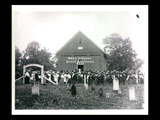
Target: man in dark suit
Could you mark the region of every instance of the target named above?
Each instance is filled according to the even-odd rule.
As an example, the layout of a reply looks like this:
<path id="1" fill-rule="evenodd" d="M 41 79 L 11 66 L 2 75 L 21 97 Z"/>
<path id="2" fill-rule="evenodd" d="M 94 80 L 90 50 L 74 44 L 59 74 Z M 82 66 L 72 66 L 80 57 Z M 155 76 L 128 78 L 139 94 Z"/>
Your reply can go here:
<path id="1" fill-rule="evenodd" d="M 76 95 L 76 88 L 73 82 L 71 89 L 70 88 L 71 94 L 74 98 Z"/>
<path id="2" fill-rule="evenodd" d="M 25 74 L 25 84 L 29 84 L 29 82 L 30 76 L 31 76 L 29 72 L 31 71 L 27 70 L 27 72 Z"/>
<path id="3" fill-rule="evenodd" d="M 39 78 L 38 77 L 38 73 L 36 71 L 35 76 L 36 82 L 37 82 Z"/>

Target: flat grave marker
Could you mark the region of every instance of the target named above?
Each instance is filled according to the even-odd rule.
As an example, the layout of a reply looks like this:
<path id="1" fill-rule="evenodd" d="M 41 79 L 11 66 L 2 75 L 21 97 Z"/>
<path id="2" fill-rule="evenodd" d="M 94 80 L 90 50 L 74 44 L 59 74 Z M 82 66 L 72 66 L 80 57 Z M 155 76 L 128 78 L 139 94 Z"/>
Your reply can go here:
<path id="1" fill-rule="evenodd" d="M 118 94 L 121 94 L 122 92 L 120 87 L 118 90 Z"/>
<path id="2" fill-rule="evenodd" d="M 110 98 L 110 93 L 106 93 L 106 98 Z"/>

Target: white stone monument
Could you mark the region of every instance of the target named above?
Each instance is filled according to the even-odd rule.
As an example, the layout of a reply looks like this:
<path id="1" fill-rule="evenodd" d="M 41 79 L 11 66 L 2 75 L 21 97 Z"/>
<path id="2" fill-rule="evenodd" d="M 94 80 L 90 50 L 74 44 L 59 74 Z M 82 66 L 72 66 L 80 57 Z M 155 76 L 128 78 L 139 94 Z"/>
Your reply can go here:
<path id="1" fill-rule="evenodd" d="M 33 82 L 32 85 L 32 95 L 36 95 L 35 94 L 39 95 L 39 82 Z"/>
<path id="2" fill-rule="evenodd" d="M 129 100 L 135 100 L 135 88 L 133 87 L 129 87 Z"/>
<path id="3" fill-rule="evenodd" d="M 113 90 L 118 90 L 119 88 L 119 81 L 116 77 L 115 79 L 115 75 L 113 75 Z"/>

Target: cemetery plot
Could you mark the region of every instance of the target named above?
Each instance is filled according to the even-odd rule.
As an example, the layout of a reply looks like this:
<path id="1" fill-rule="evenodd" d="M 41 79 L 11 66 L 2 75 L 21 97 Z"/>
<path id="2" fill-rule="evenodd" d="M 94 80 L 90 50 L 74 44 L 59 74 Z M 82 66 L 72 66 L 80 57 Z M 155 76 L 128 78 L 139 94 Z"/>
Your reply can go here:
<path id="1" fill-rule="evenodd" d="M 88 86 L 88 90 L 86 90 L 84 84 L 75 84 L 76 88 L 76 96 L 72 97 L 70 89 L 71 88 L 66 86 L 68 85 L 60 84 L 57 86 L 52 85 L 51 83 L 47 83 L 45 86 L 40 84 L 39 87 L 39 95 L 32 95 L 32 84 L 28 84 L 20 85 L 15 87 L 15 109 L 21 109 L 50 109 L 54 110 L 55 109 L 88 109 L 143 109 L 142 105 L 144 102 L 143 94 L 144 90 L 144 88 L 143 84 L 129 85 L 118 85 L 121 90 L 121 94 L 117 94 L 119 93 L 113 91 L 113 86 L 108 85 L 102 86 L 104 85 L 96 85 L 92 86 L 96 89 L 92 90 L 90 85 Z M 130 101 L 129 96 L 129 87 L 134 87 L 135 89 L 135 96 L 136 100 L 132 101 Z M 101 87 L 103 91 L 102 96 L 99 96 L 99 90 Z M 106 97 L 106 93 L 109 93 L 109 97 Z"/>

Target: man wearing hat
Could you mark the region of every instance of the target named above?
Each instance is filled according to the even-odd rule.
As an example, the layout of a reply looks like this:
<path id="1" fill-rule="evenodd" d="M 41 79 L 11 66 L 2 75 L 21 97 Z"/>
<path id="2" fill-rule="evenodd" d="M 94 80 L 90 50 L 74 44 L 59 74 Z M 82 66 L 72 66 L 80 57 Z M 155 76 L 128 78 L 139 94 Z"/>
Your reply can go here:
<path id="1" fill-rule="evenodd" d="M 76 95 L 76 87 L 73 82 L 71 89 L 70 89 L 72 97 L 75 97 Z"/>
<path id="2" fill-rule="evenodd" d="M 75 71 L 74 71 L 72 76 L 74 84 L 75 83 L 77 82 L 77 75 Z"/>
<path id="3" fill-rule="evenodd" d="M 39 78 L 38 77 L 38 71 L 36 71 L 35 76 L 36 81 L 37 83 Z"/>
<path id="4" fill-rule="evenodd" d="M 27 72 L 25 74 L 25 84 L 29 84 L 30 74 L 29 75 L 29 70 L 27 70 Z"/>
<path id="5" fill-rule="evenodd" d="M 61 72 L 58 71 L 57 73 L 58 75 L 58 84 L 60 82 L 61 78 Z"/>

